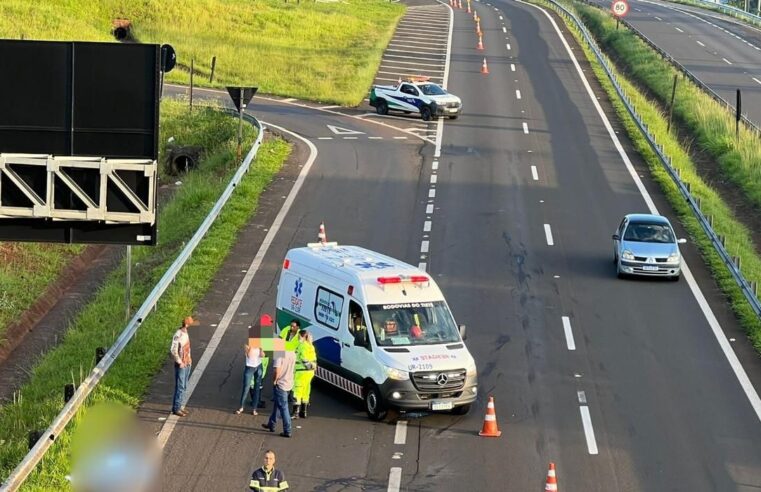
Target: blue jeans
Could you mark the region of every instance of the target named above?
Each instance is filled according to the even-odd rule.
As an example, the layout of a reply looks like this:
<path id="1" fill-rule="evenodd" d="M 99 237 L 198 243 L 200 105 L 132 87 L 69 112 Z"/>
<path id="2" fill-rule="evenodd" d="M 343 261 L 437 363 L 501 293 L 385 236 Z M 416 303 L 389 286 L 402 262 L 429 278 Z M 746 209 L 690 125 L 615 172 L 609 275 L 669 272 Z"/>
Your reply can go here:
<path id="1" fill-rule="evenodd" d="M 175 387 L 172 410 L 174 412 L 179 411 L 182 407 L 184 402 L 185 394 L 191 370 L 191 365 L 186 365 L 183 369 L 175 362 Z"/>
<path id="2" fill-rule="evenodd" d="M 288 407 L 288 396 L 289 392 L 281 389 L 276 386 L 273 388 L 274 396 L 274 407 L 268 422 L 269 427 L 274 430 L 276 428 L 277 420 L 277 414 L 279 411 L 283 422 L 283 430 L 285 434 L 291 434 L 291 418 Z"/>
<path id="3" fill-rule="evenodd" d="M 262 377 L 262 364 L 256 367 L 246 366 L 243 375 L 243 385 L 240 398 L 240 408 L 244 408 L 245 403 L 246 393 L 250 394 L 253 408 L 256 409 L 258 405 L 260 397 L 260 389 Z"/>

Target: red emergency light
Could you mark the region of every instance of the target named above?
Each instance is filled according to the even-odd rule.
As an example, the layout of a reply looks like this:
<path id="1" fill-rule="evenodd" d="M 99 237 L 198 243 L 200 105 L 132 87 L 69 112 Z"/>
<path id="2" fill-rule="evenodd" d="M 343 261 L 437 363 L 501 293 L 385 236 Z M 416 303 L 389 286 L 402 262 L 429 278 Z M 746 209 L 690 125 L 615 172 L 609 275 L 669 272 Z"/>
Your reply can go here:
<path id="1" fill-rule="evenodd" d="M 394 284 L 401 283 L 402 279 L 398 276 L 394 276 L 396 277 L 378 277 L 377 280 L 380 284 Z"/>
<path id="2" fill-rule="evenodd" d="M 426 276 L 418 275 L 414 275 L 410 277 L 410 281 L 414 283 L 429 282 L 429 278 Z"/>
<path id="3" fill-rule="evenodd" d="M 283 263 L 283 269 L 289 269 L 290 264 L 290 260 L 286 258 Z"/>
<path id="4" fill-rule="evenodd" d="M 421 283 L 428 282 L 430 281 L 429 277 L 422 275 L 414 275 L 407 277 L 396 276 L 382 277 L 378 277 L 377 280 L 380 284 L 396 284 L 404 282 Z"/>

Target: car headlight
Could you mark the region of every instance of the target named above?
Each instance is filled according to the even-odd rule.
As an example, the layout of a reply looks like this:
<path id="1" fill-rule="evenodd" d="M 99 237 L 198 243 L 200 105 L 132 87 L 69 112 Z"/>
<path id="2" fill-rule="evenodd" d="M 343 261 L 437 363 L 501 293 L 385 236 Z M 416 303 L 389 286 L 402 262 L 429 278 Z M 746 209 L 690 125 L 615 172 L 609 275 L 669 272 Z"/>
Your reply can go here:
<path id="1" fill-rule="evenodd" d="M 382 366 L 384 367 L 384 371 L 388 378 L 395 380 L 409 380 L 409 372 L 390 367 L 386 366 Z"/>
<path id="2" fill-rule="evenodd" d="M 680 254 L 677 252 L 669 255 L 667 259 L 667 262 L 671 263 L 678 262 L 680 258 Z"/>
<path id="3" fill-rule="evenodd" d="M 626 260 L 634 260 L 635 258 L 631 251 L 626 250 L 622 252 L 622 258 Z"/>

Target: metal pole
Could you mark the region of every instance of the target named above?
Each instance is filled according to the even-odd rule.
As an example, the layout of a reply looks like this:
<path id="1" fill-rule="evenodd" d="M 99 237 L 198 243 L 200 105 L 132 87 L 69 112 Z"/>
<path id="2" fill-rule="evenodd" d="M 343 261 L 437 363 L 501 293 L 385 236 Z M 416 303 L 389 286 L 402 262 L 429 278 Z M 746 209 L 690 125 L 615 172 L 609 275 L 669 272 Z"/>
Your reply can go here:
<path id="1" fill-rule="evenodd" d="M 677 74 L 675 74 L 674 77 L 672 92 L 671 101 L 669 108 L 669 118 L 667 128 L 667 133 L 671 132 L 670 131 L 670 127 L 672 123 L 672 119 L 674 103 L 675 99 L 675 93 L 677 85 Z"/>
<path id="2" fill-rule="evenodd" d="M 239 118 L 238 136 L 237 155 L 237 161 L 240 162 L 241 158 L 242 133 L 242 116 L 245 109 L 244 98 L 244 89 L 241 87 L 239 90 L 240 103 Z"/>
<path id="3" fill-rule="evenodd" d="M 213 81 L 215 69 L 216 61 L 216 56 L 213 56 L 211 64 L 211 70 L 209 82 L 212 83 Z"/>
<path id="4" fill-rule="evenodd" d="M 741 96 L 741 92 L 739 88 L 737 89 L 736 112 L 736 141 L 739 141 L 739 122 L 741 118 L 742 105 Z"/>
<path id="5" fill-rule="evenodd" d="M 190 81 L 190 98 L 189 102 L 190 106 L 190 110 L 192 113 L 193 99 L 193 85 L 194 65 L 194 61 L 195 60 L 191 59 Z"/>
<path id="6" fill-rule="evenodd" d="M 131 245 L 126 245 L 126 261 L 127 265 L 126 270 L 125 298 L 125 319 L 129 320 L 131 309 L 131 254 Z"/>

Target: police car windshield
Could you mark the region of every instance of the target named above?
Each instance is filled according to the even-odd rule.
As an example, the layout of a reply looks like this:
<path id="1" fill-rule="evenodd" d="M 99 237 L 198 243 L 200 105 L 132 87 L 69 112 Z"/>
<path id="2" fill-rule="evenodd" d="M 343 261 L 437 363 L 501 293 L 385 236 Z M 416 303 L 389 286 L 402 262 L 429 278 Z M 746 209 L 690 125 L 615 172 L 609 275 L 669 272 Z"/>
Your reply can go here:
<path id="1" fill-rule="evenodd" d="M 403 346 L 460 342 L 459 334 L 449 309 L 443 301 L 435 302 L 408 303 L 385 305 L 369 305 L 368 309 L 375 338 L 378 346 Z"/>
<path id="2" fill-rule="evenodd" d="M 441 88 L 435 84 L 422 84 L 417 86 L 422 92 L 423 94 L 428 95 L 444 95 L 447 93 Z"/>

